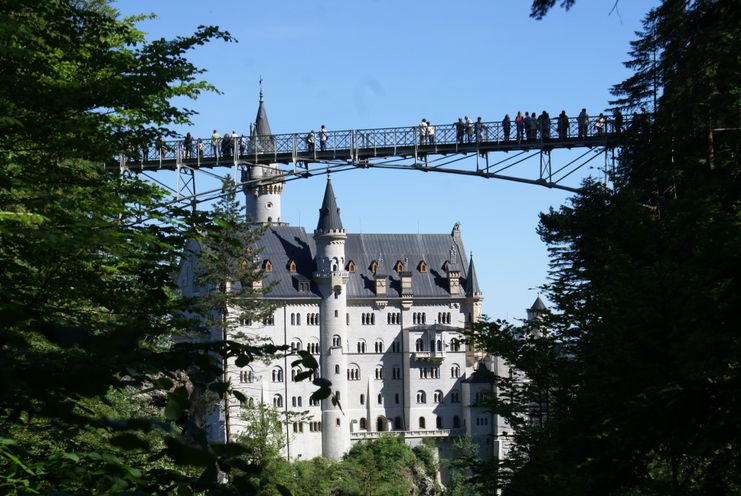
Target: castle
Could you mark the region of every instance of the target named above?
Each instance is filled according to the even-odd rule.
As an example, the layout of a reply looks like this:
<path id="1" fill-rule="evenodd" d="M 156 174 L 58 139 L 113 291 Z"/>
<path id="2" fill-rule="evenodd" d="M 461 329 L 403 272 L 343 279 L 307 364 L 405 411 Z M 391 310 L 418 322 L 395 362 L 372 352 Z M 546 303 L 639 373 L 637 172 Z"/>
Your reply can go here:
<path id="1" fill-rule="evenodd" d="M 458 224 L 447 234 L 357 234 L 345 232 L 332 183 L 328 178 L 314 233 L 281 222 L 281 198 L 283 186 L 277 167 L 249 166 L 242 180 L 270 179 L 245 188 L 248 218 L 267 227 L 260 243 L 260 262 L 265 273 L 264 285 L 273 287 L 265 297 L 277 304 L 272 316 L 262 322 L 242 321 L 238 331 L 315 355 L 320 365 L 320 375 L 330 380 L 338 405 L 328 399 L 313 403 L 309 398 L 316 387 L 309 381 L 293 381 L 302 370 L 291 366 L 297 355 L 287 354 L 267 363 L 256 361 L 241 369 L 229 361 L 226 374 L 235 389 L 248 397 L 247 406 L 262 402 L 286 414 L 304 412 L 302 418 L 284 423 L 285 456 L 290 459 L 307 459 L 322 455 L 337 460 L 356 442 L 392 432 L 402 436 L 412 446 L 426 438 L 435 438 L 442 457 L 455 437 L 469 433 L 483 457 L 502 457 L 507 453 L 508 435 L 506 422 L 475 404 L 483 395 L 494 394 L 487 372 L 505 373 L 506 363 L 472 349 L 463 341 L 463 328 L 481 318 L 483 295 L 477 281 L 473 258 L 467 259 Z M 248 429 L 238 412 L 242 406 L 234 400 L 226 417 L 222 411 L 209 422 L 211 438 L 218 440 L 234 439 Z M 270 146 L 270 131 L 261 91 L 256 121 L 251 128 L 251 146 Z M 192 278 L 192 273 L 181 273 L 181 278 Z"/>

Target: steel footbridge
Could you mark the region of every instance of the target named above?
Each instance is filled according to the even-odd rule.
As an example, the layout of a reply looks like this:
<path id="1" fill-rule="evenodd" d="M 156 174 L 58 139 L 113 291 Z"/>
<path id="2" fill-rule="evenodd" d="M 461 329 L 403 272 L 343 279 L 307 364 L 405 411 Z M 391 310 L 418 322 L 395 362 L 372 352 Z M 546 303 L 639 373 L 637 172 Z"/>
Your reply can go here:
<path id="1" fill-rule="evenodd" d="M 215 189 L 196 191 L 196 174 L 201 173 L 219 177 L 219 173 L 229 173 L 243 185 L 283 182 L 333 172 L 367 168 L 406 170 L 464 175 L 518 182 L 575 192 L 579 190 L 577 171 L 594 162 L 606 181 L 612 168 L 615 150 L 632 132 L 640 132 L 639 122 L 633 122 L 629 128 L 600 116 L 591 118 L 539 119 L 535 125 L 519 126 L 514 122 L 477 122 L 422 126 L 331 131 L 320 130 L 303 133 L 222 136 L 158 141 L 155 145 L 121 154 L 117 161 L 107 165 L 108 169 L 144 175 L 172 191 L 175 203 L 198 203 L 219 192 Z M 152 175 L 159 171 L 174 171 L 177 176 L 174 187 L 163 184 Z M 574 149 L 579 152 L 568 154 L 568 161 L 554 165 L 552 157 L 555 151 Z M 269 166 L 278 174 L 250 174 L 251 169 Z"/>

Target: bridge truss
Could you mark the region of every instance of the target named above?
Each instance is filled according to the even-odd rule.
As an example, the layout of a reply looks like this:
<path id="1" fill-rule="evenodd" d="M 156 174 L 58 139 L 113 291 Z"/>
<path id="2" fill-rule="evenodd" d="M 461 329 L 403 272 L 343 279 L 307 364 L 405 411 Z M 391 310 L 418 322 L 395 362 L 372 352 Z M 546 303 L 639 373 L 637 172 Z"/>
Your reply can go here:
<path id="1" fill-rule="evenodd" d="M 109 164 L 107 168 L 141 175 L 172 192 L 171 204 L 193 205 L 213 199 L 221 193 L 221 188 L 197 189 L 196 185 L 211 182 L 199 180 L 199 175 L 221 180 L 228 174 L 241 186 L 290 181 L 327 173 L 370 168 L 444 173 L 510 181 L 575 192 L 579 190 L 577 172 L 589 165 L 600 172 L 600 179 L 607 181 L 613 168 L 615 149 L 619 147 L 624 130 L 609 121 L 599 122 L 596 117 L 583 122 L 573 117 L 559 127 L 557 119 L 551 119 L 528 135 L 523 132 L 521 136 L 514 122 L 509 129 L 498 122 L 479 123 L 463 130 L 455 124 L 435 126 L 434 139 L 421 126 L 318 132 L 313 135 L 313 145 L 307 135 L 295 133 L 266 136 L 237 136 L 230 138 L 161 141 L 154 146 L 121 155 L 117 164 Z M 268 166 L 281 171 L 255 180 L 251 170 Z M 567 161 L 554 164 L 553 154 L 564 150 L 576 150 L 565 154 Z M 161 180 L 163 171 L 174 173 L 176 178 L 168 184 Z"/>

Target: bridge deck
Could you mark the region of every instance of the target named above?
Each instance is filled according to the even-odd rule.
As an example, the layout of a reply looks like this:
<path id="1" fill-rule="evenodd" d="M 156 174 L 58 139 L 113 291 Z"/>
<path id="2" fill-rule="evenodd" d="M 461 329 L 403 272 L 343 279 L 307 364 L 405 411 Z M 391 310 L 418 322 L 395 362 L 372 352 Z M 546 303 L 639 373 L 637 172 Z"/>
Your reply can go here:
<path id="1" fill-rule="evenodd" d="M 306 140 L 307 135 L 295 133 L 253 137 L 240 136 L 230 140 L 194 139 L 190 147 L 182 140 L 165 141 L 156 146 L 121 156 L 118 164 L 109 164 L 110 169 L 125 168 L 132 171 L 177 170 L 178 165 L 195 168 L 231 167 L 237 164 L 299 164 L 306 165 L 318 162 L 343 161 L 361 166 L 372 158 L 415 157 L 421 166 L 428 155 L 469 154 L 503 151 L 542 150 L 582 147 L 611 147 L 619 145 L 620 131 L 608 120 L 600 130 L 595 117 L 580 128 L 577 118 L 571 118 L 559 136 L 557 119 L 551 119 L 546 129 L 537 129 L 531 137 L 517 140 L 518 131 L 513 121 L 508 134 L 500 122 L 487 122 L 459 135 L 454 124 L 436 125 L 434 141 L 422 133 L 419 126 L 394 128 L 330 131 L 326 133 L 326 144 L 322 146 L 320 133 L 315 133 L 315 144 L 313 148 Z"/>

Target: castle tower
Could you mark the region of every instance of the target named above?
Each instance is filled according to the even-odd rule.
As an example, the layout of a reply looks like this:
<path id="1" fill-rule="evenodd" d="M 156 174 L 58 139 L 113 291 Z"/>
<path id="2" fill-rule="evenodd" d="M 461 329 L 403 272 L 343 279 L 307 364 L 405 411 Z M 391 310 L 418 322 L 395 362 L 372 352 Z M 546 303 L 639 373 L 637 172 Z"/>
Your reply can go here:
<path id="1" fill-rule="evenodd" d="M 346 292 L 349 275 L 345 268 L 345 241 L 347 237 L 342 225 L 331 181 L 328 179 L 317 227 L 314 234 L 316 245 L 316 259 L 317 269 L 313 276 L 322 297 L 320 312 L 320 366 L 322 376 L 330 380 L 333 393 L 340 403 L 347 405 L 349 401 L 347 379 L 347 325 L 346 321 L 347 305 L 347 297 Z M 350 420 L 342 411 L 339 405 L 333 405 L 330 397 L 322 401 L 322 454 L 331 459 L 339 459 L 350 449 Z"/>
<path id="2" fill-rule="evenodd" d="M 532 306 L 527 311 L 527 318 L 531 333 L 537 337 L 543 337 L 545 330 L 542 320 L 543 322 L 544 313 L 547 312 L 547 308 L 539 296 L 538 296 Z"/>
<path id="3" fill-rule="evenodd" d="M 246 201 L 247 218 L 258 224 L 277 224 L 281 222 L 281 195 L 284 183 L 276 164 L 264 165 L 247 165 L 242 170 L 242 179 Z M 264 104 L 262 84 L 260 84 L 259 106 L 254 124 L 250 125 L 249 145 L 246 151 L 248 161 L 250 153 L 270 151 L 275 150 L 275 140 L 270 128 Z"/>

